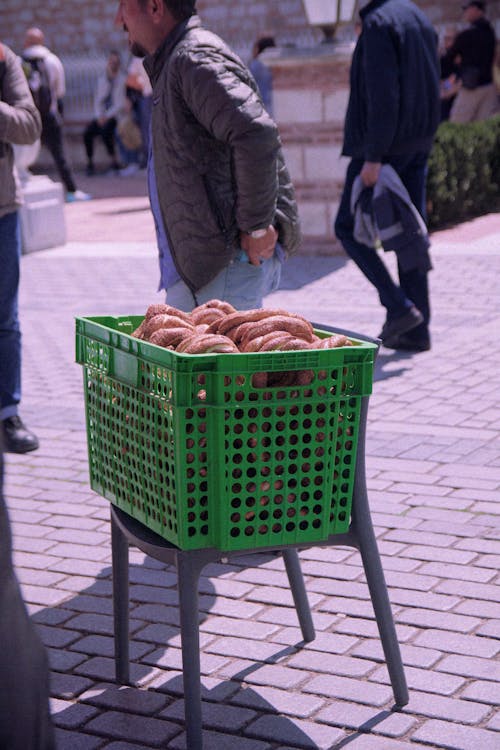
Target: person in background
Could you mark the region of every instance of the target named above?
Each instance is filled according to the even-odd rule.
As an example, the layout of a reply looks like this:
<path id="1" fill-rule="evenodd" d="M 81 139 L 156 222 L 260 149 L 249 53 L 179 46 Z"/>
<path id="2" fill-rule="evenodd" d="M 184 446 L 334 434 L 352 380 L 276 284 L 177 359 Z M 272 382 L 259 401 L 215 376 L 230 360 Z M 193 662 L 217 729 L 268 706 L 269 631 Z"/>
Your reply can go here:
<path id="1" fill-rule="evenodd" d="M 44 45 L 44 34 L 39 28 L 33 27 L 26 30 L 22 58 L 25 63 L 41 60 L 46 65 L 50 88 L 50 103 L 48 111 L 40 111 L 42 123 L 42 132 L 41 141 L 51 154 L 60 177 L 66 189 L 66 202 L 89 200 L 91 196 L 77 188 L 74 176 L 66 158 L 64 150 L 63 123 L 63 101 L 65 94 L 65 74 L 61 60 Z"/>
<path id="2" fill-rule="evenodd" d="M 425 351 L 431 348 L 429 328 L 430 310 L 428 283 L 428 267 L 423 267 L 416 256 L 414 268 L 398 266 L 399 284 L 394 280 L 377 250 L 354 238 L 354 219 L 351 209 L 351 191 L 357 175 L 368 189 L 376 184 L 383 163 L 392 166 L 409 194 L 409 198 L 424 219 L 427 160 L 440 119 L 438 38 L 430 22 L 414 3 L 403 0 L 360 0 L 362 26 L 353 55 L 350 74 L 351 88 L 344 129 L 343 155 L 350 157 L 342 196 L 335 223 L 335 233 L 347 253 L 377 290 L 381 303 L 386 310 L 386 319 L 379 336 L 386 347 L 411 351 Z"/>
<path id="3" fill-rule="evenodd" d="M 450 121 L 458 123 L 465 123 L 489 118 L 498 111 L 498 102 L 493 77 L 493 67 L 496 45 L 495 31 L 485 15 L 486 4 L 481 0 L 467 0 L 462 7 L 464 19 L 469 25 L 457 35 L 454 42 L 447 52 L 446 58 L 458 66 L 461 85 L 450 112 Z"/>
<path id="4" fill-rule="evenodd" d="M 145 56 L 144 65 L 153 86 L 152 146 L 148 172 L 149 194 L 157 232 L 161 271 L 160 288 L 167 289 L 167 303 L 185 311 L 214 298 L 225 300 L 238 309 L 261 308 L 264 295 L 278 286 L 283 258 L 299 248 L 300 229 L 293 187 L 283 158 L 278 128 L 265 109 L 252 75 L 236 54 L 219 37 L 205 29 L 195 11 L 195 0 L 120 0 L 115 22 L 127 32 L 131 53 Z"/>
<path id="5" fill-rule="evenodd" d="M 128 95 L 132 97 L 134 109 L 141 133 L 142 143 L 139 164 L 139 169 L 145 169 L 147 165 L 150 142 L 150 133 L 152 106 L 152 87 L 140 57 L 132 56 L 128 68 L 126 83 Z"/>
<path id="6" fill-rule="evenodd" d="M 447 52 L 451 47 L 455 40 L 457 32 L 456 28 L 452 26 L 448 26 L 444 31 L 440 53 L 440 74 L 441 84 L 440 89 L 441 111 L 441 121 L 448 120 L 452 106 L 461 84 L 459 76 L 459 68 L 457 64 L 447 56 Z"/>
<path id="7" fill-rule="evenodd" d="M 5 750 L 55 750 L 56 745 L 49 710 L 49 672 L 47 654 L 26 609 L 12 562 L 12 545 L 10 525 L 3 490 L 4 465 L 2 445 L 0 437 L 0 645 L 0 749 Z"/>
<path id="8" fill-rule="evenodd" d="M 263 56 L 264 50 L 277 47 L 273 35 L 268 34 L 259 37 L 254 43 L 252 53 L 252 59 L 249 64 L 249 68 L 258 86 L 264 104 L 269 114 L 273 116 L 273 93 L 272 72 L 264 60 L 265 54 Z"/>
<path id="9" fill-rule="evenodd" d="M 118 120 L 124 109 L 125 103 L 125 76 L 121 68 L 121 61 L 119 52 L 112 49 L 109 53 L 105 70 L 98 80 L 94 103 L 94 118 L 85 129 L 83 137 L 87 158 L 87 166 L 86 171 L 89 176 L 95 174 L 94 157 L 94 141 L 96 137 L 101 137 L 110 160 L 109 172 L 118 172 L 121 166 L 116 156 L 115 132 Z"/>
<path id="10" fill-rule="evenodd" d="M 18 412 L 21 399 L 21 335 L 18 312 L 18 294 L 20 274 L 21 244 L 19 215 L 18 210 L 22 202 L 21 188 L 14 162 L 13 144 L 32 144 L 41 136 L 41 119 L 30 92 L 26 78 L 17 55 L 6 45 L 0 44 L 0 436 L 3 441 L 4 450 L 15 453 L 24 453 L 37 449 L 39 445 L 38 438 L 26 428 Z M 0 682 L 4 682 L 3 675 Z"/>

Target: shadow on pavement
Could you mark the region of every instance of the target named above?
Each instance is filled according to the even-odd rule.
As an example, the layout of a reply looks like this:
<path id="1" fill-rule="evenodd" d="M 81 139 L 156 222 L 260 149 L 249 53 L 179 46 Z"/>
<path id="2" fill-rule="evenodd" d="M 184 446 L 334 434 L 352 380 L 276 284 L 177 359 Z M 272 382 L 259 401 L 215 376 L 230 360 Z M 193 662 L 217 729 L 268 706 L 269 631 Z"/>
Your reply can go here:
<path id="1" fill-rule="evenodd" d="M 347 256 L 339 255 L 333 256 L 310 256 L 298 255 L 287 260 L 283 267 L 279 289 L 279 291 L 287 291 L 299 289 L 309 284 L 343 268 L 348 262 Z"/>
<path id="2" fill-rule="evenodd" d="M 102 740 L 133 743 L 126 746 L 133 750 L 150 747 L 185 748 L 183 688 L 178 605 L 175 569 L 144 556 L 142 564 L 130 563 L 130 666 L 131 686 L 121 686 L 114 681 L 114 647 L 110 566 L 103 568 L 90 586 L 59 606 L 45 608 L 32 617 L 49 652 L 53 719 L 57 733 L 58 750 L 90 750 L 102 746 Z M 250 676 L 259 684 L 257 672 L 300 650 L 304 642 L 282 647 L 276 642 L 276 651 L 265 658 L 258 660 L 234 673 L 225 672 L 226 663 L 234 659 L 240 663 L 245 657 L 229 657 L 203 651 L 203 644 L 220 637 L 233 635 L 216 627 L 211 630 L 201 628 L 200 639 L 201 644 L 203 737 L 205 750 L 232 750 L 253 740 L 276 742 L 276 738 L 288 748 L 320 748 L 300 726 L 303 721 L 315 723 L 305 715 L 293 720 L 283 714 L 247 683 Z M 248 566 L 213 564 L 206 567 L 207 574 L 200 578 L 200 625 L 205 621 L 217 598 L 212 580 Z M 390 715 L 392 711 L 373 708 L 374 715 L 353 734 L 328 747 L 332 750 L 340 750 Z M 269 561 L 269 554 L 252 554 L 256 567 Z M 339 724 L 332 726 L 333 743 L 342 723 L 339 703 Z M 261 683 L 269 691 L 269 675 Z M 258 642 L 269 644 L 263 633 Z M 251 621 L 245 621 L 250 631 L 254 625 Z M 272 631 L 274 625 L 262 622 Z M 211 677 L 216 672 L 224 677 Z M 314 700 L 309 693 L 304 699 Z"/>

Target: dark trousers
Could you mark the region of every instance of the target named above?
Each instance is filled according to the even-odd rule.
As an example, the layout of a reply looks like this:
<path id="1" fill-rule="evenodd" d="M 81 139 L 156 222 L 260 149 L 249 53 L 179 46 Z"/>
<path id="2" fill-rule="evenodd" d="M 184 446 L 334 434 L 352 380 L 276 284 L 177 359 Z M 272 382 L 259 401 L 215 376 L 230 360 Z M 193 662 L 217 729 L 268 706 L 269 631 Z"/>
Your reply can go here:
<path id="1" fill-rule="evenodd" d="M 115 141 L 116 119 L 111 117 L 101 126 L 96 119 L 91 121 L 85 130 L 83 136 L 88 163 L 92 164 L 93 160 L 94 146 L 94 138 L 101 137 L 107 152 L 111 159 L 115 162 Z"/>
<path id="2" fill-rule="evenodd" d="M 41 143 L 48 149 L 52 156 L 61 179 L 65 186 L 68 192 L 76 192 L 76 187 L 71 170 L 66 160 L 64 152 L 64 148 L 62 128 L 59 116 L 53 113 L 42 116 L 42 130 Z"/>
<path id="3" fill-rule="evenodd" d="M 364 159 L 352 159 L 348 167 L 342 196 L 335 223 L 335 233 L 347 253 L 377 290 L 382 305 L 386 308 L 388 317 L 397 317 L 405 313 L 414 303 L 424 317 L 424 323 L 407 334 L 416 339 L 427 337 L 430 318 L 430 307 L 428 281 L 428 274 L 417 270 L 403 272 L 398 264 L 399 285 L 394 281 L 380 255 L 375 249 L 358 242 L 353 236 L 354 220 L 350 208 L 351 191 L 354 180 L 361 170 Z M 418 153 L 393 157 L 386 160 L 396 171 L 407 190 L 413 203 L 424 219 L 426 215 L 425 198 L 428 153 Z"/>
<path id="4" fill-rule="evenodd" d="M 18 293 L 20 273 L 21 241 L 19 216 L 16 211 L 0 217 L 0 421 L 16 414 L 21 395 L 21 335 L 18 314 Z"/>

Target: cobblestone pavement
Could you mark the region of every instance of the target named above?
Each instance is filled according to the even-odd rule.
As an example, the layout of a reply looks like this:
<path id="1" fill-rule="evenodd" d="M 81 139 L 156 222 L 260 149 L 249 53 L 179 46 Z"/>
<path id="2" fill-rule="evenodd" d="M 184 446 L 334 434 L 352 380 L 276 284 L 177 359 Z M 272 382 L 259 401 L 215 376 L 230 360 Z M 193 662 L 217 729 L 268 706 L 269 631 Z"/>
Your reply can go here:
<path id="1" fill-rule="evenodd" d="M 452 750 L 498 750 L 500 746 L 499 680 L 500 622 L 499 577 L 500 393 L 499 307 L 500 217 L 492 215 L 435 235 L 431 287 L 433 306 L 433 351 L 413 356 L 382 349 L 377 364 L 367 434 L 367 470 L 370 501 L 410 690 L 410 704 L 396 712 L 359 554 L 347 548 L 310 549 L 300 554 L 318 637 L 304 647 L 281 558 L 257 555 L 206 568 L 201 583 L 203 705 L 205 750 L 292 750 L 314 748 L 325 750 L 413 750 L 431 747 Z M 81 366 L 74 363 L 74 315 L 142 313 L 149 302 L 159 301 L 152 223 L 142 196 L 126 195 L 66 206 L 69 240 L 67 246 L 23 256 L 21 306 L 24 348 L 24 395 L 22 415 L 41 438 L 41 449 L 25 456 L 8 455 L 6 493 L 14 529 L 15 561 L 24 596 L 50 654 L 52 705 L 61 750 L 140 750 L 148 748 L 184 748 L 181 660 L 175 573 L 135 550 L 131 551 L 131 649 L 133 688 L 114 684 L 109 517 L 108 502 L 89 490 Z M 350 261 L 337 257 L 294 258 L 286 266 L 282 288 L 266 302 L 303 313 L 311 319 L 376 336 L 384 317 L 373 290 Z"/>

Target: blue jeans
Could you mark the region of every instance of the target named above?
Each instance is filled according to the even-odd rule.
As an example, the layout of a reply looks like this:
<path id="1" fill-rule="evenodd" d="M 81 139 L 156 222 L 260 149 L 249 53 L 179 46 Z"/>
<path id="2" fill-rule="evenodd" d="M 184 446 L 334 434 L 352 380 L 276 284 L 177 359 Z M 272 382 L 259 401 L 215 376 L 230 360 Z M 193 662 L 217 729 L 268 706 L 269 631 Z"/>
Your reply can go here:
<path id="1" fill-rule="evenodd" d="M 263 297 L 276 289 L 280 281 L 282 264 L 276 252 L 270 259 L 263 261 L 258 267 L 250 264 L 245 254 L 242 250 L 239 256 L 227 266 L 210 282 L 194 294 L 182 280 L 175 284 L 167 290 L 167 303 L 188 313 L 195 307 L 212 299 L 218 299 L 230 302 L 238 311 L 263 307 Z"/>
<path id="2" fill-rule="evenodd" d="M 0 421 L 16 414 L 21 395 L 21 336 L 18 315 L 18 292 L 20 272 L 21 242 L 19 217 L 17 211 L 0 217 L 0 380 Z"/>
<path id="3" fill-rule="evenodd" d="M 416 339 L 427 337 L 430 318 L 430 305 L 427 273 L 416 270 L 402 272 L 398 264 L 399 285 L 394 281 L 377 250 L 356 241 L 353 236 L 354 222 L 350 207 L 350 199 L 353 182 L 361 170 L 364 160 L 356 158 L 351 160 L 347 170 L 344 188 L 335 223 L 335 233 L 347 253 L 377 290 L 382 305 L 386 308 L 388 318 L 402 316 L 414 303 L 424 317 L 424 322 L 407 334 Z M 425 199 L 428 153 L 423 153 L 391 157 L 384 161 L 393 167 L 408 191 L 412 202 L 425 220 L 426 214 Z"/>

